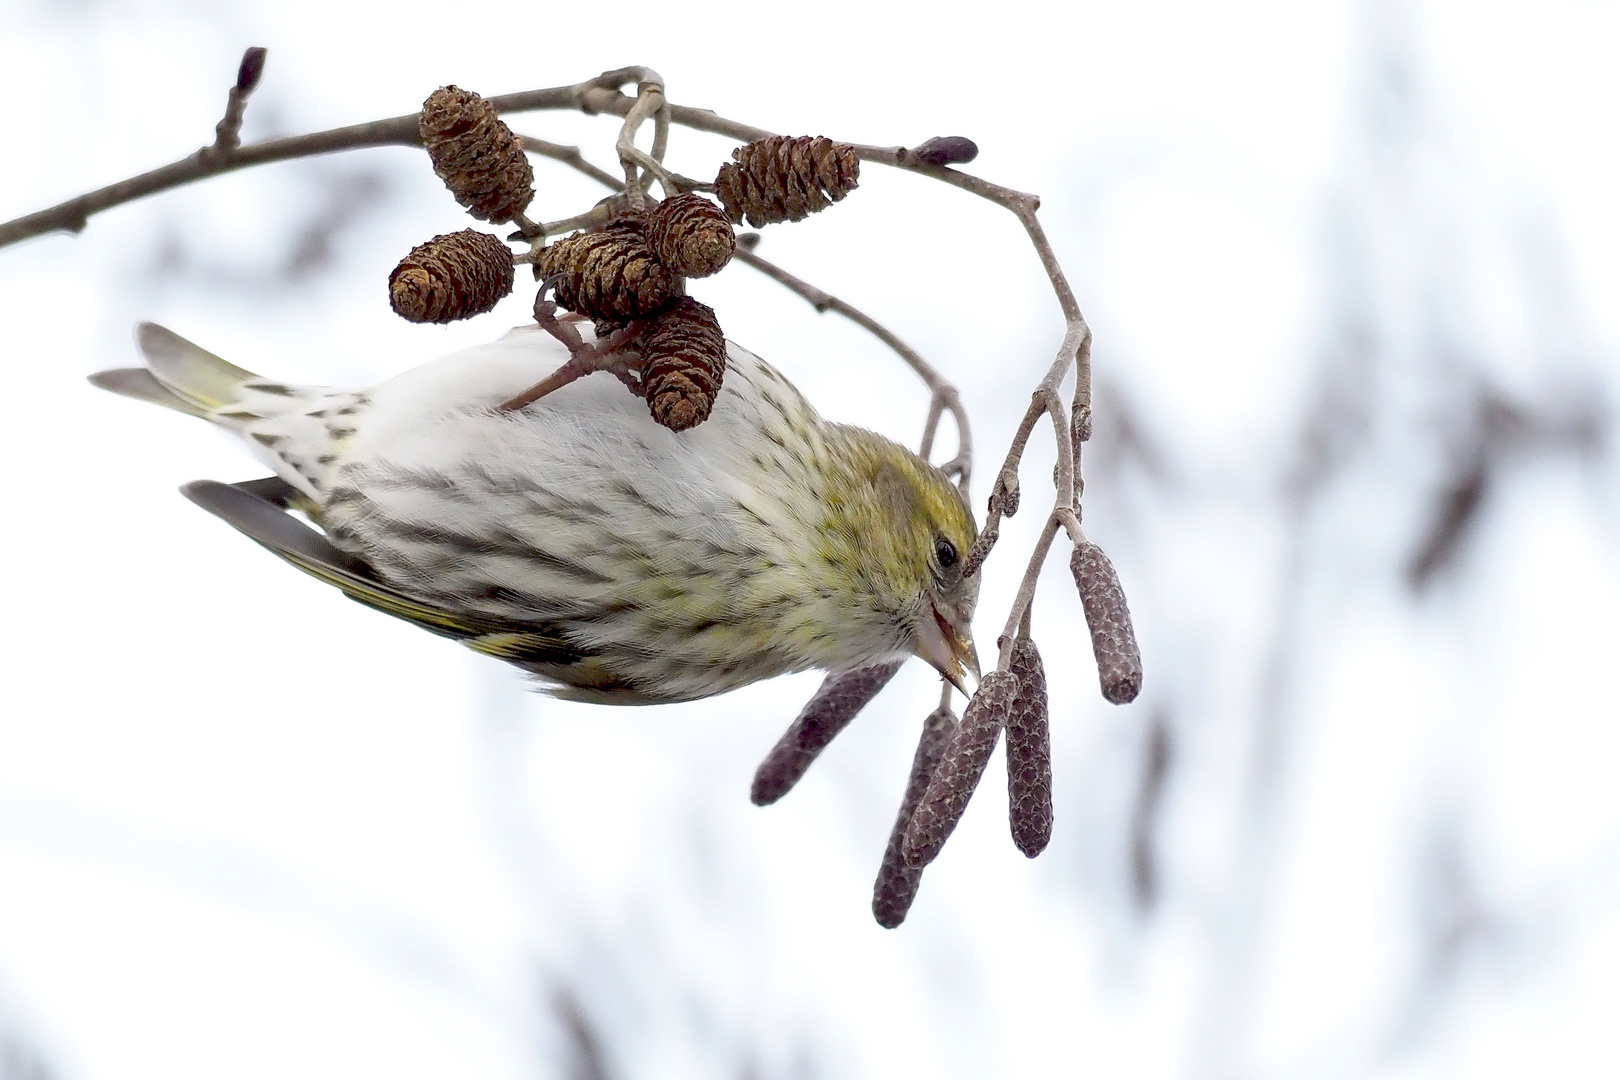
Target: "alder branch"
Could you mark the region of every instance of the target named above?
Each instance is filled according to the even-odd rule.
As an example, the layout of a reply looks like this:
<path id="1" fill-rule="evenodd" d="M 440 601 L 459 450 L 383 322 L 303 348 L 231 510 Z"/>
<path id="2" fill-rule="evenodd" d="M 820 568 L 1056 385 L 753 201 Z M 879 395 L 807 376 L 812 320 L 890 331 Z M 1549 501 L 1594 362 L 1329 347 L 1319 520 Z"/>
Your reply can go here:
<path id="1" fill-rule="evenodd" d="M 853 158 L 920 174 L 994 203 L 1012 213 L 1024 227 L 1058 302 L 1065 326 L 1055 357 L 1036 386 L 992 485 L 984 527 L 964 559 L 963 576 L 978 573 L 998 538 L 1002 519 L 1016 514 L 1020 499 L 1019 467 L 1035 429 L 1050 421 L 1055 440 L 1054 502 L 1034 544 L 1001 636 L 999 661 L 970 699 L 959 729 L 949 717 L 950 684 L 941 687 L 941 709 L 925 725 L 907 794 L 874 890 L 874 914 L 888 927 L 903 919 L 919 884 L 923 865 L 937 854 L 970 800 L 1001 729 L 1011 715 L 1039 714 L 1039 724 L 1021 733 L 1018 778 L 1009 759 L 1011 821 L 1019 848 L 1032 856 L 1045 846 L 1051 828 L 1044 683 L 1038 662 L 1020 662 L 1020 648 L 1034 655 L 1029 633 L 1035 589 L 1059 529 L 1074 544 L 1070 567 L 1083 602 L 1105 700 L 1121 704 L 1137 697 L 1143 675 L 1126 601 L 1111 563 L 1081 529 L 1082 449 L 1092 430 L 1091 332 L 1038 218 L 1039 198 L 951 167 L 973 160 L 978 148 L 964 137 L 929 139 L 914 148 L 837 144 L 840 166 L 851 173 L 832 199 L 853 187 Z M 626 67 L 574 84 L 482 99 L 498 113 L 564 109 L 621 118 L 615 146 L 623 179 L 587 161 L 578 148 L 523 136 L 523 149 L 569 166 L 618 193 L 585 213 L 541 224 L 520 213 L 507 215 L 531 251 L 516 262 L 535 262 L 549 235 L 575 228 L 600 228 L 616 211 L 645 209 L 655 180 L 666 200 L 683 192 L 716 188 L 669 171 L 663 164 L 672 124 L 755 143 L 774 133 L 667 101 L 663 79 L 648 67 Z M 418 113 L 243 147 L 239 138 L 246 107 L 264 69 L 265 49 L 245 52 L 212 143 L 181 160 L 0 225 L 0 247 L 54 230 L 82 231 L 92 215 L 138 198 L 250 166 L 372 146 L 422 146 Z M 832 673 L 760 768 L 753 795 L 761 803 L 780 797 L 899 667 L 896 662 L 854 672 Z M 957 428 L 957 454 L 942 466 L 967 493 L 973 443 L 959 391 L 900 339 L 868 315 L 754 253 L 757 234 L 744 234 L 733 255 L 809 302 L 819 312 L 834 311 L 867 330 L 895 351 L 930 390 L 920 454 L 930 458 L 941 417 L 949 412 Z M 587 351 L 571 325 L 550 317 L 555 304 L 537 301 L 536 320 L 570 344 L 571 358 L 557 380 L 604 368 L 629 381 L 611 362 L 621 341 L 611 336 Z M 653 120 L 650 153 L 635 146 L 638 129 Z M 1072 367 L 1077 378 L 1068 404 L 1061 391 Z"/>
<path id="2" fill-rule="evenodd" d="M 806 300 L 820 313 L 832 311 L 844 316 L 867 330 L 895 351 L 912 369 L 929 389 L 932 396 L 920 454 L 928 459 L 940 412 L 949 412 L 958 427 L 958 453 L 939 468 L 947 473 L 955 475 L 962 490 L 966 492 L 971 474 L 971 436 L 966 412 L 957 389 L 911 348 L 871 317 L 836 297 L 806 282 L 755 253 L 745 239 L 733 257 L 760 271 Z"/>
<path id="3" fill-rule="evenodd" d="M 531 136 L 520 135 L 526 151 L 561 162 L 611 188 L 622 191 L 622 180 L 585 159 L 579 147 L 554 143 Z"/>
<path id="4" fill-rule="evenodd" d="M 169 164 L 76 197 L 56 205 L 0 224 L 0 248 L 55 231 L 82 232 L 92 215 L 158 193 L 245 168 L 351 150 L 387 146 L 421 147 L 418 112 L 379 120 L 243 146 L 215 153 L 212 145 Z M 489 98 L 499 111 L 524 111 L 575 107 L 579 86 L 565 86 Z M 548 144 L 537 151 L 546 155 L 555 144 Z"/>
<path id="5" fill-rule="evenodd" d="M 625 175 L 625 183 L 630 209 L 640 211 L 644 205 L 645 192 L 640 180 L 640 170 L 644 170 L 658 177 L 667 197 L 674 193 L 672 182 L 656 158 L 637 149 L 634 142 L 636 131 L 645 120 L 662 114 L 667 115 L 662 80 L 655 72 L 645 69 L 637 73 L 638 94 L 631 107 L 626 113 L 616 145 L 617 152 Z"/>
<path id="6" fill-rule="evenodd" d="M 969 566 L 976 571 L 999 533 L 999 520 L 1017 500 L 995 497 L 1016 483 L 1018 467 L 1029 438 L 1043 414 L 1051 418 L 1057 449 L 1056 500 L 1025 578 L 1035 577 L 1059 525 L 1076 545 L 1085 542 L 1077 510 L 1083 489 L 1079 460 L 1081 445 L 1089 436 L 1091 408 L 1091 333 L 1037 217 L 1039 198 L 944 165 L 932 164 L 933 155 L 892 147 L 852 144 L 860 159 L 899 168 L 943 182 L 1002 206 L 1018 218 L 1034 246 L 1066 322 L 1056 357 L 1037 386 L 998 476 L 983 534 Z M 141 197 L 253 165 L 371 146 L 420 144 L 417 113 L 317 133 L 227 149 L 219 143 L 172 164 L 0 225 L 0 247 L 54 230 L 82 231 L 91 215 Z M 631 67 L 608 72 L 580 83 L 487 98 L 499 113 L 562 109 L 618 116 L 625 121 L 619 141 L 622 161 L 626 132 L 648 117 L 749 142 L 774 133 L 725 118 L 711 111 L 670 104 L 661 93 L 662 79 L 649 68 Z M 535 150 L 605 181 L 607 177 L 569 149 L 547 144 Z M 1007 625 L 1016 627 L 1032 602 L 1033 587 L 1021 588 Z M 1059 389 L 1072 366 L 1077 375 L 1073 401 L 1067 417 Z M 640 195 L 639 169 L 654 159 L 633 149 L 630 156 L 638 168 L 628 198 Z M 1011 632 L 1001 650 L 998 667 L 1004 671 L 1010 661 Z M 618 87 L 633 83 L 639 88 L 636 98 L 625 95 Z M 938 420 L 932 405 L 927 436 Z M 896 349 L 922 375 L 907 350 Z M 886 332 L 878 335 L 894 347 Z M 940 412 L 949 407 L 936 400 Z"/>

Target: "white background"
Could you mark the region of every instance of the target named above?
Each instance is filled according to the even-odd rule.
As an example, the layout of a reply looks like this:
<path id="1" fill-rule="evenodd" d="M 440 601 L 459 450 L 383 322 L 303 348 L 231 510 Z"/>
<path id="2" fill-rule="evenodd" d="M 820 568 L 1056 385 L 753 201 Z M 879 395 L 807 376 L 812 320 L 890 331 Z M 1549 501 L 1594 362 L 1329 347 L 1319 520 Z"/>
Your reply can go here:
<path id="1" fill-rule="evenodd" d="M 271 49 L 243 134 L 252 140 L 406 113 L 443 82 L 491 94 L 572 82 L 625 63 L 657 67 L 674 99 L 770 129 L 890 145 L 965 133 L 983 149 L 970 171 L 1043 197 L 1042 217 L 1097 335 L 1098 436 L 1087 454 L 1087 526 L 1119 566 L 1143 638 L 1147 689 L 1126 709 L 1103 704 L 1060 550 L 1035 608 L 1052 689 L 1058 818 L 1051 850 L 1028 863 L 1007 840 L 999 756 L 901 930 L 871 921 L 869 889 L 936 680 L 912 664 L 777 807 L 748 804 L 751 770 L 818 682 L 808 674 L 691 705 L 619 711 L 549 702 L 500 666 L 353 604 L 284 566 L 178 496 L 180 482 L 260 475 L 242 450 L 193 421 L 92 391 L 83 375 L 133 362 L 130 325 L 153 318 L 243 365 L 289 381 L 364 385 L 526 320 L 526 288 L 488 316 L 443 329 L 407 325 L 387 310 L 385 276 L 410 245 L 468 224 L 418 152 L 389 148 L 257 169 L 106 212 L 84 230 L 0 250 L 6 705 L 0 721 L 0 1078 L 134 1077 L 1584 1077 L 1620 1072 L 1620 793 L 1616 793 L 1617 493 L 1606 429 L 1620 374 L 1620 165 L 1614 147 L 1620 9 L 1612 3 L 865 5 L 389 5 L 0 0 L 0 217 L 11 217 L 176 158 L 210 140 L 242 47 Z M 971 404 L 979 453 L 975 505 L 1062 330 L 1055 304 L 1011 215 L 942 186 L 870 166 L 848 201 L 808 222 L 767 229 L 761 253 L 870 312 L 957 380 Z M 926 395 L 880 346 L 739 266 L 694 287 L 734 337 L 785 370 L 829 416 L 916 439 Z M 1024 464 L 1025 513 L 1007 525 L 980 604 L 981 652 L 992 644 L 1038 518 L 1053 451 L 1043 433 Z M 511 122 L 611 165 L 612 120 L 536 113 Z M 1482 497 L 1420 586 L 1408 574 L 1447 498 L 1472 470 Z M 536 217 L 574 214 L 600 195 L 587 180 L 539 160 Z M 670 158 L 683 173 L 709 175 L 731 144 L 677 131 Z M 1170 749 L 1162 786 L 1143 779 L 1154 739 Z"/>

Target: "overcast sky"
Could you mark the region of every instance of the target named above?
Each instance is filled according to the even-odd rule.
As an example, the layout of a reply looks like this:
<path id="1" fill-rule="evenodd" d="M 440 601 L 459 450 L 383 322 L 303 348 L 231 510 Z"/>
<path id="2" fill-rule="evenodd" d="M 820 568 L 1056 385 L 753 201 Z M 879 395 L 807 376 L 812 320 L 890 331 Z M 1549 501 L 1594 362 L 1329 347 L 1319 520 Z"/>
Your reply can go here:
<path id="1" fill-rule="evenodd" d="M 1613 789 L 1620 568 L 1610 415 L 1620 377 L 1616 4 L 1184 3 L 817 8 L 480 6 L 0 1 L 0 67 L 10 103 L 0 211 L 5 219 L 182 156 L 210 139 L 243 47 L 271 49 L 243 134 L 249 141 L 409 112 L 444 82 L 490 94 L 566 83 L 633 62 L 660 70 L 673 100 L 774 130 L 893 145 L 964 133 L 982 147 L 970 171 L 1042 197 L 1042 218 L 1097 337 L 1098 437 L 1088 455 L 1087 530 L 1112 553 L 1136 612 L 1148 676 L 1141 700 L 1123 709 L 1103 703 L 1060 551 L 1034 609 L 1053 699 L 1057 818 L 1051 850 L 1031 863 L 1008 842 L 999 759 L 899 931 L 872 923 L 870 887 L 937 678 L 911 664 L 778 806 L 749 805 L 751 771 L 818 682 L 804 674 L 691 705 L 621 710 L 552 703 L 502 667 L 356 605 L 294 572 L 179 497 L 179 483 L 261 475 L 243 450 L 194 421 L 94 392 L 84 374 L 133 362 L 130 326 L 152 318 L 242 365 L 288 381 L 364 386 L 527 320 L 527 290 L 464 325 L 413 327 L 387 310 L 386 273 L 414 243 L 468 224 L 418 152 L 389 148 L 258 169 L 115 209 L 84 230 L 0 250 L 0 350 L 12 391 L 0 440 L 10 466 L 8 696 L 0 721 L 0 1080 L 289 1076 L 689 1077 L 1279 1077 L 1613 1075 L 1620 964 L 1620 798 Z M 808 222 L 766 229 L 761 253 L 878 317 L 961 385 L 976 425 L 976 506 L 1063 325 L 1028 244 L 1011 215 L 952 190 L 870 165 L 849 200 Z M 737 265 L 691 290 L 830 416 L 915 441 L 927 395 L 881 346 Z M 1037 521 L 1053 450 L 1038 436 L 1022 470 L 1028 511 L 1007 524 L 980 603 L 981 653 L 999 628 Z M 613 122 L 537 113 L 511 123 L 612 165 Z M 600 197 L 589 180 L 537 161 L 538 214 L 567 217 Z M 710 175 L 732 144 L 677 130 L 669 157 L 682 173 Z"/>

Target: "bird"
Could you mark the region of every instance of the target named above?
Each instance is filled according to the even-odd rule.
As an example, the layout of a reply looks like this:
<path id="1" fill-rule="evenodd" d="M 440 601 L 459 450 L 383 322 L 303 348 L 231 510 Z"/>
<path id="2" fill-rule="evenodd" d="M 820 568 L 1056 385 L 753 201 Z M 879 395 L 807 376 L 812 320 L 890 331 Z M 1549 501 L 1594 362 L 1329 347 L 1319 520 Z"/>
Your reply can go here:
<path id="1" fill-rule="evenodd" d="M 161 326 L 144 321 L 134 335 L 145 366 L 108 370 L 89 377 L 100 388 L 207 420 L 234 433 L 275 475 L 245 482 L 196 481 L 181 487 L 186 496 L 289 563 L 359 602 L 517 666 L 557 698 L 635 706 L 701 699 L 781 674 L 817 668 L 833 674 L 919 656 L 964 693 L 979 669 L 970 626 L 981 579 L 963 573 L 977 530 L 970 506 L 946 473 L 881 434 L 824 419 L 783 374 L 729 339 L 722 384 L 707 422 L 679 433 L 658 425 L 630 387 L 604 375 L 581 378 L 518 410 L 499 406 L 566 363 L 570 349 L 538 326 L 524 327 L 357 391 L 283 384 L 240 368 Z"/>

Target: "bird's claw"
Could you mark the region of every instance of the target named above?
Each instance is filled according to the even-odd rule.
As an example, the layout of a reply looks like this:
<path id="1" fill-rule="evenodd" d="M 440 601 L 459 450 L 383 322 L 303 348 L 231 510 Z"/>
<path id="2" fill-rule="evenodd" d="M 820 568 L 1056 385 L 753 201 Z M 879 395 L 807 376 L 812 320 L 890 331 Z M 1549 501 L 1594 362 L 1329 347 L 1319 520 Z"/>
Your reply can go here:
<path id="1" fill-rule="evenodd" d="M 609 371 L 639 397 L 644 395 L 639 375 L 625 348 L 641 331 L 643 323 L 633 322 L 590 344 L 585 343 L 577 328 L 578 317 L 570 314 L 558 319 L 556 303 L 542 299 L 535 302 L 536 323 L 568 348 L 571 358 L 545 378 L 497 407 L 499 411 L 518 411 L 579 378 L 597 371 Z"/>

